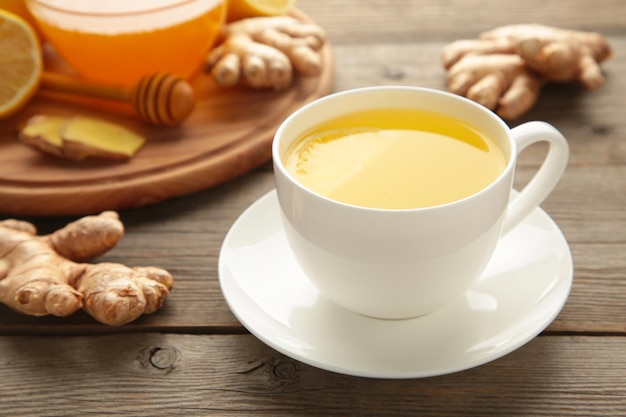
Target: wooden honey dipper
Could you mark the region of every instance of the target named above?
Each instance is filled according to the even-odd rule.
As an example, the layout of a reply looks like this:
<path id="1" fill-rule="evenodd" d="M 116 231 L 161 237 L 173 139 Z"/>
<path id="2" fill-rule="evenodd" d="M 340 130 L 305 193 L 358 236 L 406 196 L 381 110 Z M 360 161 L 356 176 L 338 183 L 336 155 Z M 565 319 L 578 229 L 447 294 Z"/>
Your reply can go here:
<path id="1" fill-rule="evenodd" d="M 156 73 L 143 77 L 136 86 L 129 88 L 100 84 L 62 74 L 47 72 L 42 72 L 40 88 L 59 92 L 112 100 L 130 103 L 142 120 L 155 125 L 166 126 L 174 126 L 180 124 L 192 111 L 195 105 L 193 90 L 190 85 L 179 77 L 166 73 Z"/>

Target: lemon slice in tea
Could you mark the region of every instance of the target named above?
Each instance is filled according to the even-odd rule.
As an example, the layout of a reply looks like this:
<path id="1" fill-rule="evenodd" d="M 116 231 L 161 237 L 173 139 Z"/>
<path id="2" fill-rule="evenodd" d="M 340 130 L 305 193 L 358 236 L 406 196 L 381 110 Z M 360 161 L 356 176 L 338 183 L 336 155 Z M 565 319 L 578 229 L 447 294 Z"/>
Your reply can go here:
<path id="1" fill-rule="evenodd" d="M 381 156 L 396 140 L 395 135 L 390 132 L 361 128 L 346 128 L 327 131 L 309 137 L 300 143 L 300 147 L 290 152 L 290 156 L 285 162 L 287 170 L 297 177 L 302 184 L 326 196 L 332 196 L 334 191 L 350 182 L 353 177 L 362 173 L 364 167 Z"/>

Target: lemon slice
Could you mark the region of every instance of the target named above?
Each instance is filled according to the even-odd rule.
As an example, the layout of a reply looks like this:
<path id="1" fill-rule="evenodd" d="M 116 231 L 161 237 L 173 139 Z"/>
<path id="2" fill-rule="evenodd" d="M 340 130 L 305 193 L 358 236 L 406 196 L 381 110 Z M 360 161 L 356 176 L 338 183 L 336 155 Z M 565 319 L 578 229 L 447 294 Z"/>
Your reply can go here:
<path id="1" fill-rule="evenodd" d="M 30 24 L 33 29 L 37 35 L 39 40 L 42 41 L 42 34 L 39 32 L 36 21 L 28 9 L 25 3 L 25 0 L 0 0 L 0 8 L 6 11 L 14 14 L 20 17 Z"/>
<path id="2" fill-rule="evenodd" d="M 228 10 L 227 21 L 230 22 L 250 17 L 273 16 L 278 16 L 287 14 L 293 9 L 295 0 L 230 0 L 228 4 Z"/>
<path id="3" fill-rule="evenodd" d="M 332 196 L 334 191 L 348 183 L 373 161 L 378 159 L 397 139 L 393 132 L 364 129 L 349 128 L 326 132 L 317 136 L 312 136 L 301 143 L 299 148 L 294 150 L 285 161 L 286 168 L 305 186 L 323 195 Z"/>
<path id="4" fill-rule="evenodd" d="M 34 30 L 24 19 L 10 12 L 0 9 L 0 119 L 7 117 L 21 108 L 32 96 L 37 91 L 43 67 L 41 50 L 37 36 Z"/>

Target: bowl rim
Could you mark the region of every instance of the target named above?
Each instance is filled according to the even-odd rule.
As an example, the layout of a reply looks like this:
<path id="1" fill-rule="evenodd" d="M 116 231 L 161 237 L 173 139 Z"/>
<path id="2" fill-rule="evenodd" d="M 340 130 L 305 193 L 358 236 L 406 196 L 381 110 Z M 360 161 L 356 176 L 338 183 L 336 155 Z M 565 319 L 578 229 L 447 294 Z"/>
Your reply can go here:
<path id="1" fill-rule="evenodd" d="M 69 15 L 91 17 L 122 17 L 143 15 L 153 13 L 158 13 L 171 10 L 176 8 L 194 3 L 197 0 L 171 0 L 166 3 L 161 4 L 143 3 L 139 8 L 134 2 L 132 9 L 125 11 L 87 11 L 71 7 L 65 4 L 59 4 L 53 0 L 26 0 L 26 2 L 48 10 L 60 13 L 64 13 Z M 88 4 L 92 6 L 97 3 L 97 0 L 89 0 Z M 128 5 L 128 1 L 120 0 L 117 3 Z M 219 4 L 220 0 L 215 1 Z M 87 4 L 82 2 L 79 4 Z"/>

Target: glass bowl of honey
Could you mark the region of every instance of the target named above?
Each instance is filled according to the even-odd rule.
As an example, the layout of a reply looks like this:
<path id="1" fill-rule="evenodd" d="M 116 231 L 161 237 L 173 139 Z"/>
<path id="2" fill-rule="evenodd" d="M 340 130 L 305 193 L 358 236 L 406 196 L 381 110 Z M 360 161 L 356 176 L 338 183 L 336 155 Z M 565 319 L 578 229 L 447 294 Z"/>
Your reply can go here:
<path id="1" fill-rule="evenodd" d="M 130 86 L 138 82 L 143 76 L 157 72 L 169 72 L 188 80 L 199 70 L 206 55 L 215 42 L 226 15 L 226 0 L 26 0 L 26 4 L 44 37 L 53 47 L 57 54 L 81 76 L 90 80 L 111 84 Z"/>

